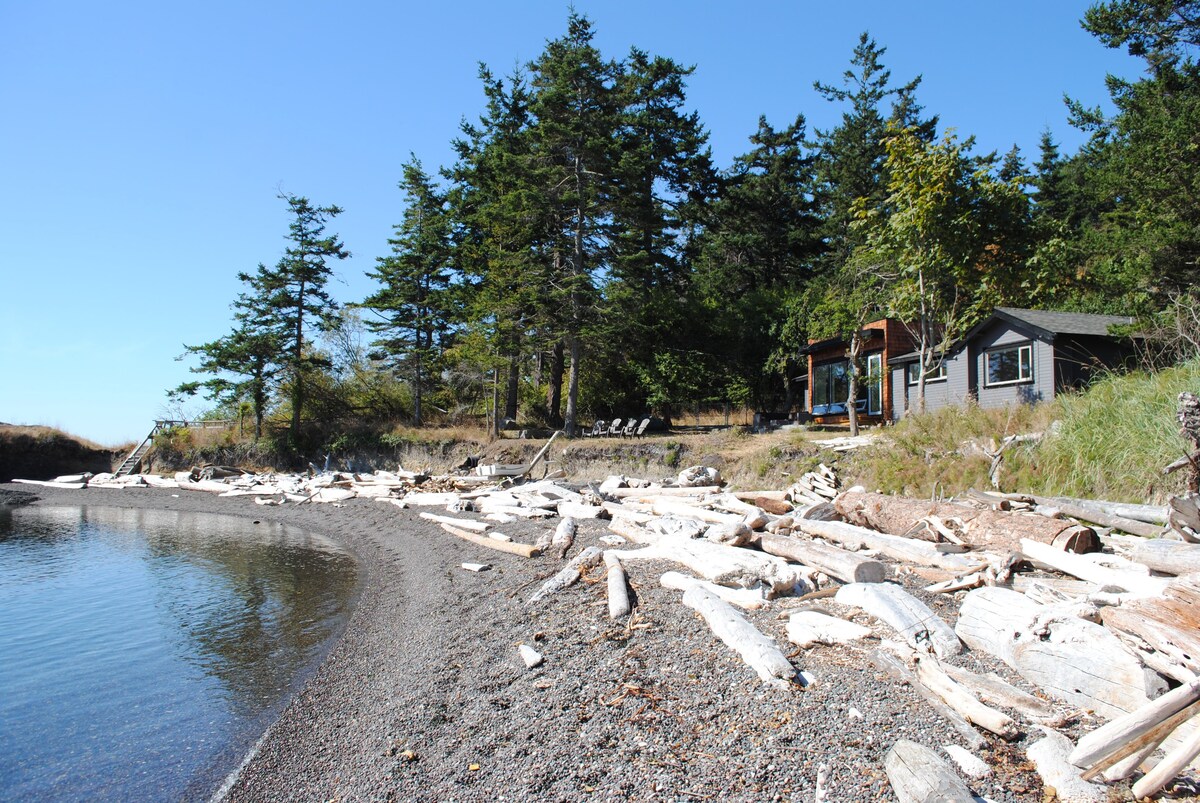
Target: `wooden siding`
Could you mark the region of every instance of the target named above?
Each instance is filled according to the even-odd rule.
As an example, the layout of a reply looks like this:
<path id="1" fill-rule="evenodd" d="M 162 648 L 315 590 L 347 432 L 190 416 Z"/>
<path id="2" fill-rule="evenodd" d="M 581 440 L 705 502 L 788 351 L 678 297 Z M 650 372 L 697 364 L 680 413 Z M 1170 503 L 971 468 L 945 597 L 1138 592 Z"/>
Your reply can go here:
<path id="1" fill-rule="evenodd" d="M 1005 321 L 997 321 L 978 333 L 970 348 L 975 396 L 980 406 L 986 408 L 995 408 L 1021 403 L 1032 403 L 1054 399 L 1054 344 L 1039 340 L 1034 332 Z M 1032 381 L 988 387 L 987 383 L 986 352 L 1005 346 L 1031 344 L 1033 377 Z"/>

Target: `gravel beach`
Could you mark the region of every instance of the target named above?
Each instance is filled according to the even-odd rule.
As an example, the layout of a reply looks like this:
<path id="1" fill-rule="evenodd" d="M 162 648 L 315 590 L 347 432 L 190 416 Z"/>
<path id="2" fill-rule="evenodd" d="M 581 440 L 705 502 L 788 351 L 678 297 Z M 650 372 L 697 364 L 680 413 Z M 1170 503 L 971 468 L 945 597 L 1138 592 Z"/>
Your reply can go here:
<path id="1" fill-rule="evenodd" d="M 919 696 L 868 663 L 865 652 L 876 645 L 795 650 L 791 661 L 814 679 L 806 689 L 783 690 L 765 686 L 674 592 L 658 586 L 658 576 L 671 565 L 639 561 L 628 565 L 636 612 L 626 623 L 608 619 L 602 566 L 576 585 L 533 606 L 525 603 L 542 579 L 563 565 L 552 555 L 529 559 L 485 549 L 455 538 L 411 511 L 358 498 L 339 505 L 258 506 L 250 497 L 220 498 L 206 493 L 143 489 L 74 491 L 0 485 L 0 505 L 31 492 L 41 503 L 158 508 L 240 515 L 265 524 L 281 522 L 333 537 L 355 553 L 364 573 L 359 602 L 341 638 L 220 794 L 229 801 L 302 800 L 502 801 L 507 800 L 813 800 L 820 771 L 830 801 L 893 800 L 883 767 L 883 755 L 897 739 L 908 738 L 936 749 L 962 742 Z M 973 792 L 997 801 L 1042 801 L 1043 789 L 1023 750 L 1042 734 L 1032 729 L 1013 743 L 990 737 L 981 757 L 993 767 L 993 776 L 972 783 Z M 786 645 L 784 611 L 796 609 L 784 602 L 748 616 L 761 630 Z M 549 525 L 522 522 L 499 529 L 529 543 Z M 574 552 L 606 533 L 602 522 L 581 522 Z M 546 657 L 542 666 L 527 670 L 517 650 L 525 642 Z M 952 624 L 954 600 L 931 600 Z M 996 670 L 968 654 L 956 662 L 974 669 Z M 477 574 L 460 568 L 465 561 L 492 565 Z"/>

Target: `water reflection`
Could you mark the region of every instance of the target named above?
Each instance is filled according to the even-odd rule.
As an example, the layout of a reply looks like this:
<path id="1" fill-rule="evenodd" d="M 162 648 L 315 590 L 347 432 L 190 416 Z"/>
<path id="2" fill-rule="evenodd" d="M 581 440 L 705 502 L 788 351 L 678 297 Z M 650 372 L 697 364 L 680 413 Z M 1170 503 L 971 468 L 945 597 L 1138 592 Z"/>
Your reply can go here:
<path id="1" fill-rule="evenodd" d="M 105 508 L 22 508 L 0 515 L 0 689 L 0 720 L 9 724 L 0 735 L 0 790 L 7 797 L 43 799 L 87 796 L 173 798 L 205 795 L 250 743 L 344 620 L 357 583 L 353 559 L 333 541 L 276 524 L 253 524 L 238 518 L 166 511 Z"/>

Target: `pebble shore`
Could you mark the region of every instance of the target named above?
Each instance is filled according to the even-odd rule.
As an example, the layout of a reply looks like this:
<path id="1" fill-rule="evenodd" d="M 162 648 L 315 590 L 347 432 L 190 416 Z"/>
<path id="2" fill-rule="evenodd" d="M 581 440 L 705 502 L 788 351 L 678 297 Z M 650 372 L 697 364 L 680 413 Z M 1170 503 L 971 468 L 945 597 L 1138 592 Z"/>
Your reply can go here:
<path id="1" fill-rule="evenodd" d="M 455 538 L 410 511 L 357 498 L 340 505 L 257 506 L 250 497 L 220 498 L 204 493 L 146 489 L 69 491 L 37 488 L 35 504 L 78 504 L 171 509 L 238 515 L 264 523 L 281 522 L 333 537 L 355 553 L 364 574 L 358 604 L 337 644 L 217 796 L 225 800 L 575 801 L 579 800 L 748 801 L 814 800 L 819 772 L 829 801 L 894 800 L 883 769 L 883 754 L 902 737 L 937 749 L 961 740 L 920 697 L 868 663 L 865 652 L 875 645 L 794 650 L 790 659 L 814 680 L 808 687 L 782 690 L 764 685 L 680 600 L 680 593 L 658 587 L 660 572 L 678 567 L 639 561 L 628 570 L 636 604 L 632 618 L 614 623 L 607 614 L 602 567 L 576 585 L 533 606 L 524 603 L 542 580 L 563 565 L 551 555 L 530 559 L 488 550 Z M 1044 791 L 1023 750 L 1042 735 L 1035 731 L 1010 744 L 991 738 L 981 755 L 993 774 L 970 784 L 974 793 L 996 801 L 1042 801 Z M 748 615 L 758 628 L 785 645 L 786 602 Z M 581 522 L 574 551 L 593 544 L 606 532 L 602 522 Z M 521 522 L 501 528 L 516 539 L 530 542 L 549 525 Z M 524 642 L 546 658 L 537 668 L 527 669 L 517 648 Z M 29 489 L 0 485 L 0 505 Z M 996 671 L 968 654 L 959 663 L 977 670 Z M 466 571 L 463 562 L 491 564 L 487 572 Z M 951 617 L 955 605 L 945 600 L 937 610 Z"/>

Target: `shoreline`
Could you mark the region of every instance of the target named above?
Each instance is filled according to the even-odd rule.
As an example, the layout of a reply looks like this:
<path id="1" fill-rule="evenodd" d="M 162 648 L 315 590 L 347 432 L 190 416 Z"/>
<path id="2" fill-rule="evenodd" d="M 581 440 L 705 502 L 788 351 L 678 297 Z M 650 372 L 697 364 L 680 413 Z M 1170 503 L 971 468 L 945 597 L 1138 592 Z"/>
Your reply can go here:
<path id="1" fill-rule="evenodd" d="M 450 536 L 412 511 L 354 498 L 343 505 L 258 506 L 249 497 L 219 498 L 202 492 L 143 489 L 74 491 L 37 488 L 37 503 L 187 510 L 277 521 L 332 537 L 356 555 L 362 575 L 355 607 L 335 644 L 213 798 L 226 801 L 368 799 L 427 801 L 629 799 L 690 800 L 711 796 L 731 801 L 812 798 L 821 766 L 832 799 L 891 799 L 882 756 L 898 737 L 935 745 L 958 742 L 951 730 L 909 689 L 879 678 L 857 649 L 819 648 L 794 656 L 794 663 L 817 679 L 809 689 L 783 692 L 762 686 L 750 670 L 656 579 L 667 565 L 640 561 L 629 570 L 636 614 L 624 623 L 608 619 L 601 573 L 533 607 L 524 604 L 534 582 L 562 566 L 551 556 L 529 559 L 487 550 Z M 997 775 L 975 784 L 975 791 L 997 801 L 1041 801 L 1041 781 L 1025 768 L 1022 744 L 995 743 L 988 751 Z M 603 522 L 582 521 L 575 550 L 594 544 L 607 531 Z M 521 521 L 503 528 L 518 541 L 532 541 L 547 525 Z M 755 614 L 758 626 L 786 643 L 776 609 Z M 518 643 L 532 644 L 546 659 L 542 667 L 527 670 L 517 652 Z M 463 562 L 489 563 L 493 569 L 477 574 L 460 569 Z"/>

